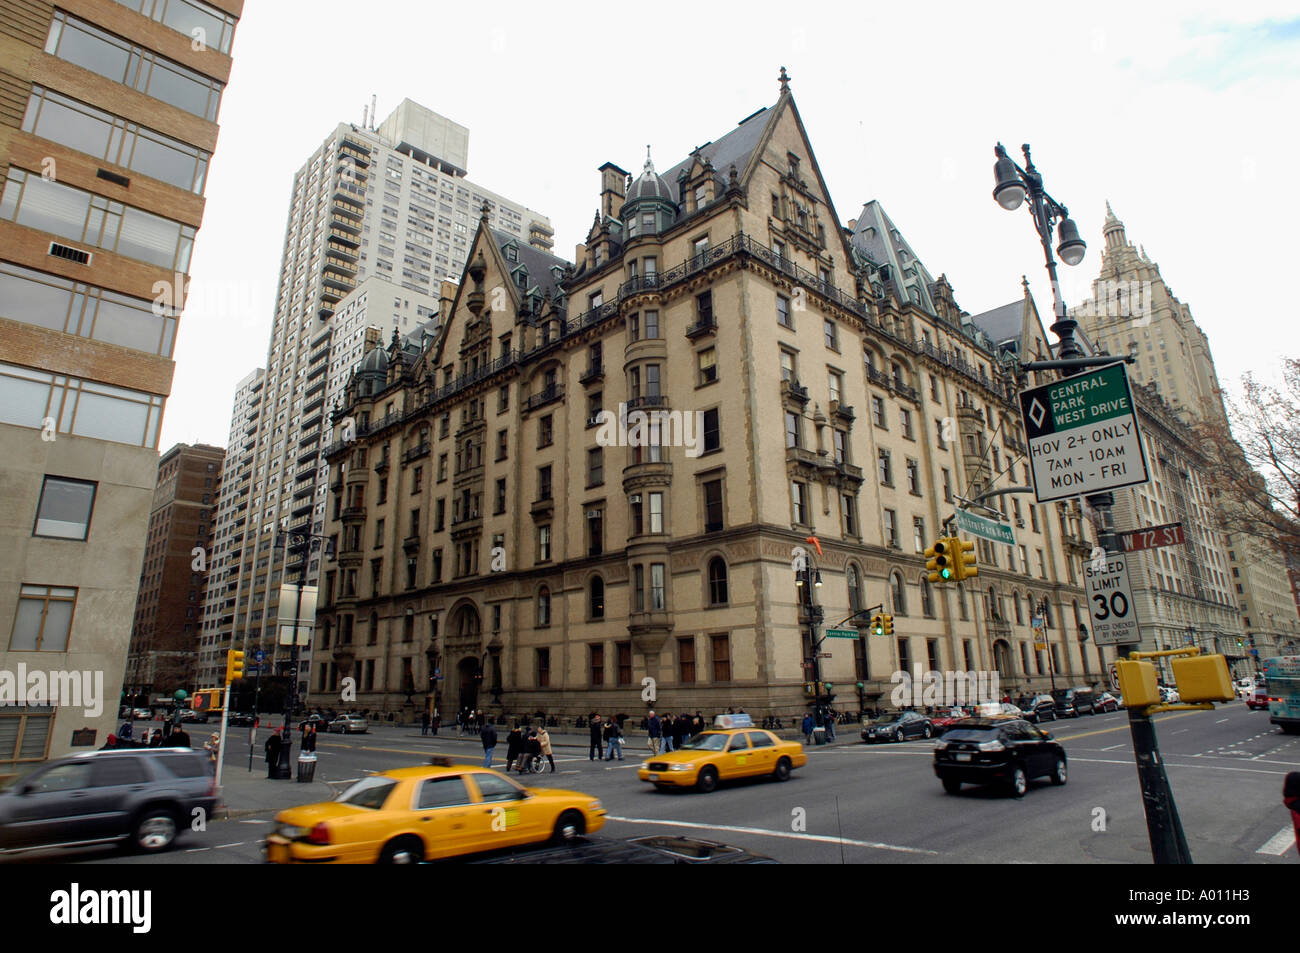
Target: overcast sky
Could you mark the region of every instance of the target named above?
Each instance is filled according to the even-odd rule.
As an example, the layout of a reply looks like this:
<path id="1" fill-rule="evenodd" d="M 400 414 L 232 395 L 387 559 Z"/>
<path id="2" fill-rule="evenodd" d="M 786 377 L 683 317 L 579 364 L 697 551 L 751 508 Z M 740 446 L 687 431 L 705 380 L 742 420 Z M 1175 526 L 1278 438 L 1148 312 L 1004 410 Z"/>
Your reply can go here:
<path id="1" fill-rule="evenodd" d="M 960 306 L 975 314 L 1018 298 L 1024 273 L 1044 315 L 1052 308 L 1040 246 L 1026 211 L 1005 212 L 991 199 L 994 143 L 1001 140 L 1019 160 L 1019 145 L 1028 141 L 1049 193 L 1069 208 L 1090 248 L 1081 266 L 1060 269 L 1068 305 L 1081 302 L 1098 270 L 1106 199 L 1209 337 L 1220 379 L 1228 387 L 1249 369 L 1273 376 L 1280 356 L 1300 356 L 1296 298 L 1285 275 L 1299 272 L 1300 186 L 1297 175 L 1300 103 L 1300 17 L 1293 2 L 1025 5 L 958 3 L 735 3 L 727 4 L 429 3 L 391 0 L 249 0 L 235 36 L 233 72 L 220 109 L 220 139 L 208 180 L 206 213 L 194 252 L 190 303 L 183 316 L 160 450 L 176 442 L 226 444 L 234 385 L 265 360 L 293 174 L 340 120 L 359 123 L 373 93 L 381 120 L 406 96 L 470 128 L 469 179 L 551 217 L 558 253 L 570 259 L 598 207 L 599 166 L 607 160 L 638 173 L 649 142 L 660 172 L 778 97 L 777 73 L 783 64 L 841 222 L 855 217 L 866 200 L 878 199 L 933 275 L 947 274 Z"/>

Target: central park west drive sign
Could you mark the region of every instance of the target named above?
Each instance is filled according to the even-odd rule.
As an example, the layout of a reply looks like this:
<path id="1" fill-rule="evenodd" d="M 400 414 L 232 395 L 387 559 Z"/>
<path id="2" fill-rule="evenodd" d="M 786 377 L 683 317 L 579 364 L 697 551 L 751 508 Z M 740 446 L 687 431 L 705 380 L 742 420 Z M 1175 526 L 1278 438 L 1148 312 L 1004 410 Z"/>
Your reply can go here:
<path id="1" fill-rule="evenodd" d="M 1145 483 L 1149 480 L 1124 364 L 1117 363 L 1020 393 L 1022 416 L 1028 440 L 1035 495 L 1040 503 Z"/>

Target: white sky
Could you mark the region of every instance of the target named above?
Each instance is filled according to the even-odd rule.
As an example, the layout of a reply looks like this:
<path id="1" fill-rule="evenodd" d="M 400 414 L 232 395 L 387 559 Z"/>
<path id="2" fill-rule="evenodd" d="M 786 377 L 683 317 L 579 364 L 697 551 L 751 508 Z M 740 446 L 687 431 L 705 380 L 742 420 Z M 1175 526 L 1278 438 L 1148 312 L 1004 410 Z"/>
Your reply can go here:
<path id="1" fill-rule="evenodd" d="M 1019 161 L 1019 144 L 1029 142 L 1049 193 L 1068 206 L 1090 248 L 1081 266 L 1060 269 L 1068 305 L 1080 303 L 1099 267 L 1106 199 L 1210 338 L 1220 380 L 1229 387 L 1248 369 L 1273 376 L 1280 357 L 1300 354 L 1296 299 L 1283 276 L 1298 271 L 1300 204 L 1295 163 L 1300 136 L 1300 16 L 1293 2 L 1024 5 L 960 3 L 762 3 L 623 5 L 584 3 L 430 3 L 401 0 L 249 0 L 235 36 L 233 73 L 222 102 L 220 139 L 207 184 L 207 207 L 192 263 L 191 299 L 180 324 L 176 374 L 159 448 L 181 442 L 226 445 L 234 385 L 265 360 L 293 174 L 339 121 L 356 122 L 375 93 L 380 120 L 406 96 L 470 128 L 469 178 L 552 218 L 558 253 L 570 259 L 598 207 L 599 166 L 608 160 L 638 174 L 649 142 L 660 172 L 776 98 L 783 64 L 841 222 L 856 217 L 865 200 L 878 199 L 933 274 L 947 273 L 960 306 L 975 314 L 1018 298 L 1025 273 L 1043 315 L 1052 308 L 1041 251 L 1027 212 L 1006 213 L 991 199 L 994 143 L 1001 140 Z"/>

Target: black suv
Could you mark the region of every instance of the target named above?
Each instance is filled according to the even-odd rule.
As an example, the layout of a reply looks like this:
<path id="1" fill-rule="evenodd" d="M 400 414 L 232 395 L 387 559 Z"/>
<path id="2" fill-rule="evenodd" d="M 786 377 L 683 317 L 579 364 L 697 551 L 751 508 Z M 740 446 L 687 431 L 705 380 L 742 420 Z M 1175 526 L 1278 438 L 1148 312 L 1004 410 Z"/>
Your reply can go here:
<path id="1" fill-rule="evenodd" d="M 0 789 L 0 853 L 108 842 L 127 842 L 144 853 L 158 852 L 172 847 L 179 831 L 189 826 L 195 808 L 202 808 L 209 817 L 217 804 L 218 793 L 209 756 L 203 751 L 161 748 L 104 750 L 73 755 L 44 764 Z"/>
<path id="2" fill-rule="evenodd" d="M 1094 694 L 1091 689 L 1058 689 L 1052 692 L 1052 696 L 1055 702 L 1055 712 L 1058 717 L 1078 717 L 1084 714 L 1092 715 L 1096 713 L 1094 706 Z"/>
<path id="3" fill-rule="evenodd" d="M 1055 701 L 1051 695 L 1041 694 L 1032 696 L 1021 696 L 1016 702 L 1016 706 L 1020 708 L 1028 722 L 1038 724 L 1045 720 L 1057 720 Z"/>
<path id="4" fill-rule="evenodd" d="M 1051 735 L 1019 719 L 976 719 L 957 721 L 935 745 L 934 770 L 948 794 L 958 794 L 963 783 L 983 784 L 1000 783 L 1008 787 L 1013 797 L 1024 797 L 1031 779 L 1048 776 L 1055 785 L 1065 785 L 1067 777 L 1066 755 L 1062 746 L 1053 740 Z"/>

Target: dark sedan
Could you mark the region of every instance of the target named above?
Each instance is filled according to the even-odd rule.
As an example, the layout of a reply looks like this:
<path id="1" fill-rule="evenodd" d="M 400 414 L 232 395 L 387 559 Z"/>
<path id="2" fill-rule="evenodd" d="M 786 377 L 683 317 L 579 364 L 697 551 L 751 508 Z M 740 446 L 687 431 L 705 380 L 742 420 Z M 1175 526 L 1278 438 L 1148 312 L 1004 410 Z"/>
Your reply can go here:
<path id="1" fill-rule="evenodd" d="M 922 737 L 928 739 L 935 733 L 930 719 L 914 711 L 904 711 L 893 715 L 886 715 L 868 722 L 864 720 L 861 736 L 865 742 L 888 741 L 902 742 L 910 738 Z"/>
<path id="2" fill-rule="evenodd" d="M 970 719 L 955 724 L 935 745 L 934 770 L 948 794 L 958 794 L 964 783 L 1005 785 L 1013 797 L 1024 797 L 1031 779 L 1047 776 L 1054 785 L 1065 785 L 1067 778 L 1066 752 L 1049 734 L 1023 720 L 1009 719 Z"/>
<path id="3" fill-rule="evenodd" d="M 1047 720 L 1055 721 L 1057 717 L 1055 702 L 1051 695 L 1044 694 L 1032 696 L 1023 696 L 1015 703 L 1021 710 L 1026 720 L 1032 723 L 1037 724 Z"/>

